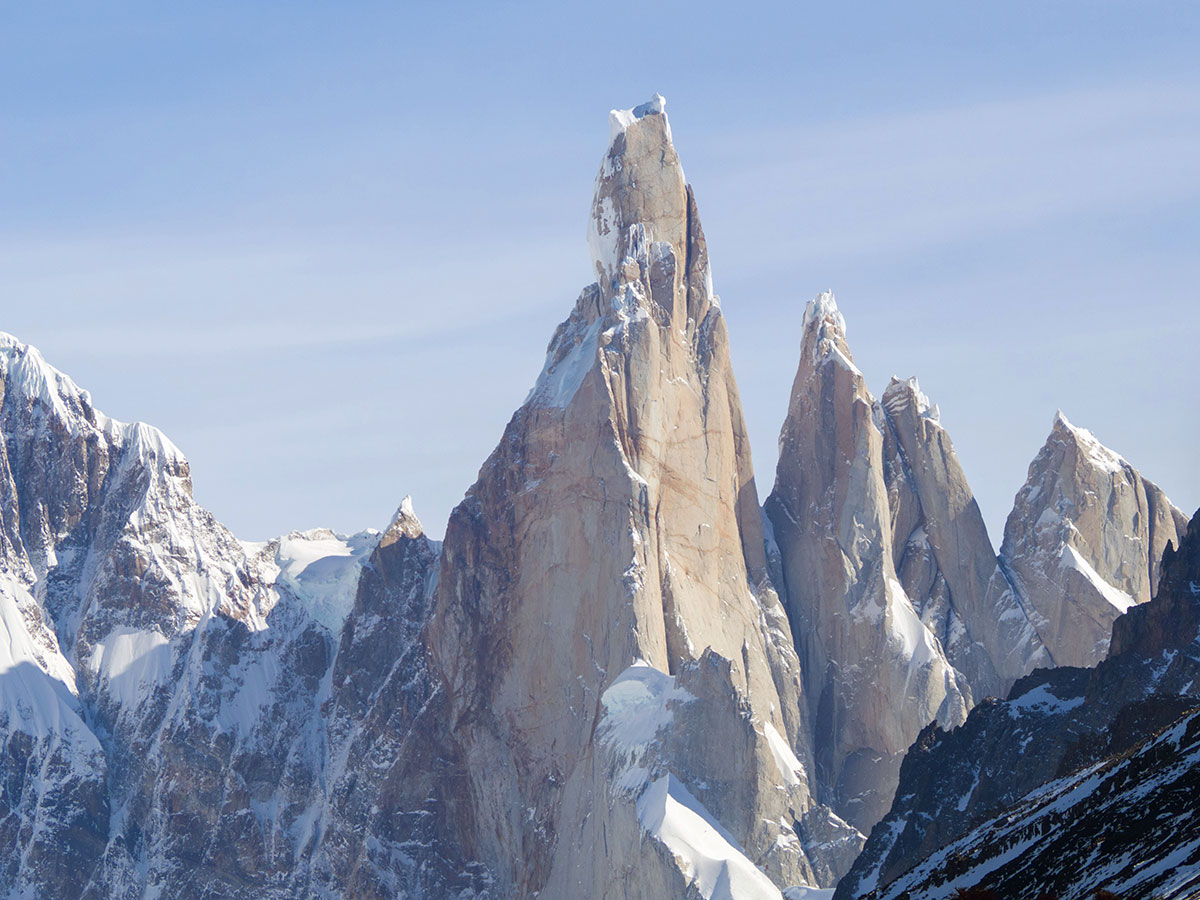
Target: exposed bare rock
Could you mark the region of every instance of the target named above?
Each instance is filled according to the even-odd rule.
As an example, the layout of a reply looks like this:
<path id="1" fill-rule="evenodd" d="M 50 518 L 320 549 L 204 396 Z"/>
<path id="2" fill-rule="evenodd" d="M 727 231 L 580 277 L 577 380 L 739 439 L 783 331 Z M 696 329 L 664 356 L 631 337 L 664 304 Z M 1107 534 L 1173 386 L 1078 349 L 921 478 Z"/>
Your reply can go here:
<path id="1" fill-rule="evenodd" d="M 782 558 L 788 611 L 811 699 L 818 770 L 836 811 L 850 823 L 866 830 L 886 811 L 903 754 L 923 725 L 933 720 L 955 725 L 963 720 L 972 700 L 969 686 L 947 660 L 939 639 L 925 626 L 898 579 L 893 554 L 893 529 L 878 412 L 845 341 L 845 322 L 830 293 L 811 301 L 805 313 L 801 358 L 781 436 L 776 485 L 765 505 Z M 921 518 L 915 507 L 907 513 L 914 529 Z"/>
<path id="2" fill-rule="evenodd" d="M 1172 505 L 1164 493 L 1117 454 L 1100 444 L 1090 432 L 1073 425 L 1059 412 L 1044 446 L 1030 465 L 1027 481 L 1018 494 L 1006 525 L 1001 557 L 1030 608 L 1038 633 L 1056 665 L 1093 666 L 1106 655 L 1114 621 L 1130 607 L 1147 602 L 1157 587 L 1160 561 L 1168 541 L 1177 545 L 1186 525 L 1186 517 Z"/>
<path id="3" fill-rule="evenodd" d="M 976 700 L 989 696 L 1003 696 L 1019 676 L 1050 662 L 1023 603 L 1001 569 L 976 502 L 936 408 L 921 391 L 916 379 L 892 379 L 882 398 L 885 465 L 893 530 L 893 553 L 902 586 L 925 622 L 942 644 L 952 665 L 966 677 Z"/>
<path id="4" fill-rule="evenodd" d="M 437 738 L 444 726 L 445 699 L 428 667 L 420 632 L 426 625 L 437 581 L 440 546 L 426 537 L 407 497 L 363 569 L 353 607 L 345 622 L 331 676 L 330 694 L 321 711 L 329 724 L 330 750 L 324 773 L 329 793 L 314 830 L 321 838 L 315 843 L 310 873 L 296 873 L 296 894 L 306 884 L 314 897 L 392 897 L 407 889 L 414 896 L 452 896 L 467 890 L 485 895 L 489 881 L 481 867 L 462 866 L 452 842 L 453 796 L 461 787 L 460 767 Z"/>
<path id="5" fill-rule="evenodd" d="M 445 687 L 446 739 L 465 768 L 457 844 L 466 858 L 487 861 L 502 895 L 589 896 L 603 892 L 612 841 L 626 841 L 638 877 L 621 882 L 621 897 L 653 897 L 680 872 L 661 846 L 646 856 L 635 810 L 656 782 L 614 784 L 599 767 L 594 742 L 605 690 L 637 660 L 671 677 L 705 655 L 726 673 L 706 708 L 710 727 L 723 720 L 720 711 L 774 730 L 800 766 L 771 780 L 750 770 L 721 806 L 736 844 L 781 884 L 829 879 L 837 866 L 813 860 L 796 835 L 796 822 L 814 805 L 808 783 L 811 762 L 800 673 L 785 614 L 769 580 L 745 427 L 729 362 L 725 324 L 711 287 L 704 236 L 674 149 L 661 97 L 635 110 L 615 113 L 612 141 L 597 180 L 589 235 L 600 284 L 586 289 L 550 344 L 543 374 L 448 525 L 435 606 L 427 635 L 430 658 Z M 744 776 L 715 753 L 672 771 L 694 790 Z"/>

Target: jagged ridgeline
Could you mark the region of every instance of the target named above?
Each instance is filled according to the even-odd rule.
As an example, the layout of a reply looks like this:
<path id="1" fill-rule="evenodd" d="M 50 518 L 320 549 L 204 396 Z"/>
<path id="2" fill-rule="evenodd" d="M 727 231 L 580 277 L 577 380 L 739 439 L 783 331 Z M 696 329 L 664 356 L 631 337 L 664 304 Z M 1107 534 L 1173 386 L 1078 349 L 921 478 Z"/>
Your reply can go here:
<path id="1" fill-rule="evenodd" d="M 633 110 L 615 111 L 592 202 L 587 239 L 596 276 L 552 337 L 541 375 L 451 517 L 443 543 L 427 539 L 407 498 L 386 529 L 345 536 L 317 529 L 258 544 L 240 542 L 192 499 L 188 462 L 156 428 L 107 419 L 87 394 L 16 338 L 0 336 L 0 762 L 0 897 L 74 898 L 768 898 L 821 896 L 851 868 L 873 826 L 889 812 L 906 753 L 930 723 L 958 726 L 984 697 L 1004 695 L 1035 667 L 1099 661 L 1114 618 L 1154 593 L 1162 547 L 1183 533 L 1184 518 L 1149 481 L 1060 415 L 1019 496 L 997 557 L 939 414 L 914 380 L 895 380 L 876 402 L 851 358 L 845 321 L 830 293 L 808 304 L 774 489 L 760 509 L 746 429 L 694 194 L 684 178 L 661 96 Z"/>

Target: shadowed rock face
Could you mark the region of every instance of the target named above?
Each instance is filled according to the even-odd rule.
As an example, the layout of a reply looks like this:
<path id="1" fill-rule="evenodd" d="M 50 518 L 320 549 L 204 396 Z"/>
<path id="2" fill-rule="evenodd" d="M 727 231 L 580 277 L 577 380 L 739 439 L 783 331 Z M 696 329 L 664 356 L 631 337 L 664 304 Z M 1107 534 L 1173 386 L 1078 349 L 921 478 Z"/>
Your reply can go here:
<path id="1" fill-rule="evenodd" d="M 1200 879 L 1200 860 L 1193 854 L 1168 865 L 1172 853 L 1188 845 L 1183 834 L 1200 833 L 1200 818 L 1191 799 L 1199 769 L 1195 749 L 1196 723 L 1193 715 L 1171 747 L 1153 747 L 1154 736 L 1200 705 L 1200 578 L 1200 516 L 1189 524 L 1180 552 L 1164 553 L 1160 590 L 1151 602 L 1136 607 L 1117 620 L 1110 655 L 1095 668 L 1060 667 L 1036 672 L 1017 682 L 1006 701 L 987 701 L 974 710 L 963 726 L 948 732 L 929 726 L 906 756 L 892 809 L 872 832 L 864 851 L 838 887 L 837 898 L 924 896 L 936 885 L 1004 887 L 1026 897 L 1050 890 L 1063 896 L 1091 896 L 1083 888 L 1108 887 L 1123 896 L 1155 896 L 1162 882 L 1148 878 L 1159 862 L 1159 875 L 1190 866 Z M 1062 840 L 1022 855 L 1021 867 L 1006 866 L 985 877 L 998 855 L 1049 824 Z M 1102 779 L 1048 818 L 1041 786 L 1056 779 L 1067 779 L 1055 797 L 1072 793 L 1089 768 L 1099 765 Z M 1160 822 L 1159 808 L 1140 799 L 1142 789 L 1175 808 L 1177 840 L 1142 825 L 1148 811 Z M 1119 865 L 1098 881 L 1105 863 L 1121 860 L 1128 851 L 1137 864 L 1127 872 Z M 1132 781 L 1121 767 L 1125 753 L 1143 754 Z M 1101 862 L 1090 858 L 1091 849 L 1102 837 L 1106 843 Z M 1136 869 L 1149 879 L 1138 882 Z"/>
<path id="2" fill-rule="evenodd" d="M 1187 518 L 1171 504 L 1161 489 L 1146 479 L 1124 459 L 1101 445 L 1089 431 L 1073 426 L 1059 412 L 1045 444 L 1030 466 L 1027 481 L 1018 494 L 1006 525 L 1001 557 L 1030 606 L 1037 631 L 1056 665 L 1092 666 L 1105 657 L 1115 619 L 1132 606 L 1147 602 L 1157 587 L 1161 557 L 1169 541 L 1178 545 Z"/>

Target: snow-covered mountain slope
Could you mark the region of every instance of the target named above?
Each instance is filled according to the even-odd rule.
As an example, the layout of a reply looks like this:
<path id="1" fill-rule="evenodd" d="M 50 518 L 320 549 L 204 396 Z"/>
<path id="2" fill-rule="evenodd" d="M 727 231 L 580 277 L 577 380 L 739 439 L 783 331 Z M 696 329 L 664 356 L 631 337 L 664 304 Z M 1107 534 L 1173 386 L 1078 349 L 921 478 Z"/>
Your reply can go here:
<path id="1" fill-rule="evenodd" d="M 7 648 L 0 680 L 0 740 L 8 749 L 1 814 L 10 853 L 0 886 L 23 896 L 141 896 L 152 885 L 165 896 L 199 896 L 289 877 L 306 838 L 304 824 L 319 796 L 325 751 L 323 723 L 317 713 L 334 649 L 335 613 L 353 601 L 363 545 L 378 539 L 366 535 L 342 542 L 332 535 L 296 535 L 248 550 L 192 499 L 188 464 L 178 449 L 150 425 L 118 423 L 95 410 L 88 394 L 13 337 L 0 339 L 0 476 L 4 498 L 0 536 L 0 603 Z"/>
<path id="2" fill-rule="evenodd" d="M 892 810 L 872 832 L 862 855 L 839 885 L 836 897 L 897 896 L 910 886 L 914 897 L 948 896 L 930 886 L 948 883 L 969 870 L 988 887 L 991 868 L 1009 866 L 1004 851 L 1015 845 L 1005 839 L 991 845 L 977 836 L 1005 832 L 1015 822 L 1012 841 L 1029 839 L 1021 823 L 1024 817 L 1042 827 L 1041 785 L 1099 764 L 1097 771 L 1130 771 L 1116 768 L 1134 747 L 1171 725 L 1186 711 L 1200 704 L 1200 550 L 1200 512 L 1190 524 L 1179 550 L 1164 553 L 1160 588 L 1152 602 L 1137 606 L 1116 621 L 1110 655 L 1094 669 L 1067 667 L 1038 671 L 1016 683 L 1007 700 L 985 702 L 973 711 L 963 726 L 947 732 L 930 725 L 906 757 Z M 1075 874 L 1081 884 L 1121 855 L 1107 850 L 1088 860 L 1086 852 L 1105 832 L 1082 838 L 1094 824 L 1092 806 L 1086 804 L 1073 811 L 1062 809 L 1056 827 L 1081 829 Z M 1146 815 L 1135 788 L 1125 782 L 1107 781 L 1104 791 L 1126 791 L 1129 803 L 1109 809 L 1126 817 L 1113 833 L 1139 832 L 1138 818 Z M 1139 849 L 1138 865 L 1149 869 L 1185 846 L 1155 839 Z M 1162 768 L 1164 790 L 1172 791 L 1171 778 L 1196 779 L 1195 771 L 1174 773 L 1172 766 L 1193 767 L 1183 756 Z M 1054 872 L 1051 854 L 1030 868 L 1004 868 L 1004 872 Z M 919 891 L 901 877 L 922 860 Z M 961 845 L 955 842 L 976 828 L 984 829 Z M 1198 827 L 1184 816 L 1178 827 Z M 1114 869 L 1105 877 L 1125 881 Z"/>
<path id="3" fill-rule="evenodd" d="M 1104 446 L 1087 430 L 1074 426 L 1059 411 L 1046 442 L 1029 467 L 1028 479 L 1018 494 L 1006 525 L 1001 554 L 1006 568 L 1029 603 L 1038 633 L 1056 664 L 1086 666 L 1105 658 L 1113 622 L 1132 605 L 1148 602 L 1157 587 L 1161 556 L 1169 541 L 1177 546 L 1186 526 L 1186 516 L 1171 504 L 1164 492 L 1118 455 Z"/>
<path id="4" fill-rule="evenodd" d="M 983 885 L 1004 897 L 1054 897 L 1060 900 L 1087 900 L 1103 889 L 1125 900 L 1189 900 L 1200 894 L 1200 759 L 1200 709 L 1194 709 L 1170 726 L 1126 752 L 1044 785 L 1004 812 L 943 847 L 877 893 L 869 895 L 874 900 L 932 900 L 954 896 L 957 890 Z"/>

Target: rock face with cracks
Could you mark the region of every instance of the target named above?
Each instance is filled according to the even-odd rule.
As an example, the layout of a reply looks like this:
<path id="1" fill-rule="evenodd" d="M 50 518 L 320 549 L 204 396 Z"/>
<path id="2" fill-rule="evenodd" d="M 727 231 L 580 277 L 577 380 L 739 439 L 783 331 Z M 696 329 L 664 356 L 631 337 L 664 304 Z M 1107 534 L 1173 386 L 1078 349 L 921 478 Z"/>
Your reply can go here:
<path id="1" fill-rule="evenodd" d="M 673 743 L 703 742 L 712 727 L 744 728 L 746 771 L 719 755 L 692 754 L 685 773 L 659 751 L 658 766 L 699 798 L 730 812 L 722 822 L 736 848 L 779 884 L 830 882 L 859 836 L 833 816 L 813 812 L 805 694 L 785 614 L 769 578 L 744 421 L 729 361 L 725 321 L 711 287 L 706 244 L 691 189 L 684 180 L 661 99 L 614 117 L 612 139 L 597 179 L 589 233 L 598 283 L 586 289 L 550 344 L 544 371 L 447 528 L 437 600 L 428 631 L 429 654 L 447 696 L 447 740 L 464 762 L 470 811 L 459 843 L 476 858 L 492 861 L 497 882 L 516 895 L 589 896 L 612 867 L 640 874 L 620 880 L 624 897 L 649 896 L 683 872 L 668 842 L 647 854 L 637 810 L 653 779 L 614 774 L 613 763 L 594 744 L 606 722 L 605 691 L 637 660 L 667 677 L 680 676 L 704 656 L 721 675 L 703 689 L 714 696 L 703 716 L 677 715 Z M 828 853 L 805 845 L 801 834 L 807 821 L 826 823 Z M 768 729 L 800 764 L 781 773 L 764 734 Z"/>
<path id="2" fill-rule="evenodd" d="M 882 407 L 873 400 L 847 346 L 845 321 L 831 293 L 825 293 L 807 305 L 800 362 L 782 432 L 776 482 L 765 507 L 780 554 L 787 609 L 804 673 L 819 784 L 836 812 L 865 831 L 886 811 L 904 753 L 924 725 L 934 719 L 950 726 L 962 722 L 973 700 L 970 680 L 948 659 L 947 646 L 988 686 L 996 681 L 995 665 L 959 615 L 955 590 L 975 591 L 988 580 L 986 531 L 961 528 L 959 520 L 977 513 L 965 482 L 945 483 L 961 475 L 953 453 L 915 384 L 893 384 Z M 926 461 L 933 458 L 941 468 L 931 472 Z"/>

